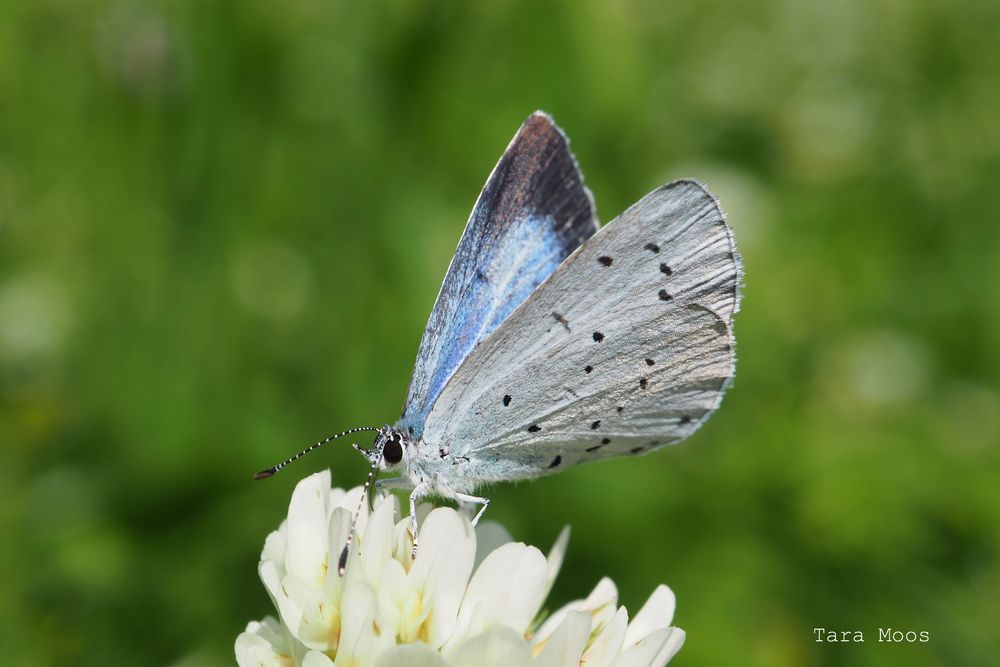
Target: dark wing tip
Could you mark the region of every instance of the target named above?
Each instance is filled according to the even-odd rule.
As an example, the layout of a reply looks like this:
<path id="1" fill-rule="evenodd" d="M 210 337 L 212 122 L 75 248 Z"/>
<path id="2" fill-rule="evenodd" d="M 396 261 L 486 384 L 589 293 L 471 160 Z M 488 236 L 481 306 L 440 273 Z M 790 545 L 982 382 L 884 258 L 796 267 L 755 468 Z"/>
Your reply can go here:
<path id="1" fill-rule="evenodd" d="M 558 128 L 555 123 L 553 117 L 548 112 L 539 109 L 531 113 L 526 120 L 524 124 L 532 123 L 543 124 Z"/>
<path id="2" fill-rule="evenodd" d="M 557 141 L 562 143 L 568 147 L 568 140 L 564 132 L 555 122 L 551 115 L 541 110 L 536 110 L 528 116 L 519 129 L 512 143 L 525 139 L 544 142 Z"/>
<path id="3" fill-rule="evenodd" d="M 501 163 L 506 159 L 540 162 L 546 166 L 540 172 L 553 178 L 540 180 L 536 184 L 543 190 L 542 195 L 547 198 L 557 194 L 556 201 L 539 205 L 557 210 L 560 203 L 569 205 L 576 212 L 572 213 L 562 209 L 556 217 L 562 222 L 574 218 L 567 224 L 560 224 L 560 233 L 567 233 L 576 237 L 573 243 L 574 248 L 592 235 L 598 228 L 595 202 L 592 194 L 585 184 L 582 172 L 576 159 L 571 150 L 568 136 L 555 122 L 550 113 L 537 109 L 524 121 L 501 158 Z M 570 198 L 565 197 L 567 192 L 571 193 Z"/>

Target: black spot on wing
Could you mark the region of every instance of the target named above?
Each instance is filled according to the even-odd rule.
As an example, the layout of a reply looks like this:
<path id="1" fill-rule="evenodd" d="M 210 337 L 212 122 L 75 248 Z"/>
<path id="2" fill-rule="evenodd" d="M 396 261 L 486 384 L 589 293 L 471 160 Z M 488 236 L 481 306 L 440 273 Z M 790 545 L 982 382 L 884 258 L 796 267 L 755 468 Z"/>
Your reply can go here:
<path id="1" fill-rule="evenodd" d="M 600 441 L 602 445 L 606 445 L 610 443 L 611 442 L 610 438 L 604 438 Z"/>
<path id="2" fill-rule="evenodd" d="M 637 446 L 639 447 L 635 447 L 630 450 L 630 453 L 634 454 L 638 454 L 642 452 L 645 448 L 642 446 Z"/>
<path id="3" fill-rule="evenodd" d="M 618 413 L 622 413 L 624 409 L 623 406 L 617 406 L 616 410 Z"/>
<path id="4" fill-rule="evenodd" d="M 642 389 L 646 389 L 648 384 L 648 380 L 645 378 L 641 378 L 639 382 L 639 387 Z"/>
<path id="5" fill-rule="evenodd" d="M 528 427 L 527 431 L 531 433 L 535 433 L 540 431 L 541 427 L 536 424 L 533 424 Z"/>
<path id="6" fill-rule="evenodd" d="M 687 415 L 684 415 L 680 417 L 679 422 L 682 426 L 691 422 L 691 417 Z"/>
<path id="7" fill-rule="evenodd" d="M 598 261 L 602 266 L 608 267 L 612 265 L 613 261 L 612 257 L 606 256 L 598 256 Z"/>
<path id="8" fill-rule="evenodd" d="M 658 293 L 659 299 L 665 301 L 670 301 L 673 297 L 665 289 L 661 289 Z"/>
<path id="9" fill-rule="evenodd" d="M 557 455 L 552 461 L 547 468 L 551 469 L 556 467 L 559 466 L 562 460 L 561 455 Z"/>
<path id="10" fill-rule="evenodd" d="M 600 342 L 604 339 L 604 335 L 603 333 L 599 331 L 595 331 L 592 335 L 594 341 L 596 342 Z"/>
<path id="11" fill-rule="evenodd" d="M 503 400 L 503 405 L 508 407 L 511 401 L 512 400 L 510 395 L 504 395 Z"/>
<path id="12" fill-rule="evenodd" d="M 595 452 L 601 449 L 602 445 L 596 445 L 586 448 L 587 453 L 588 452 Z"/>
<path id="13" fill-rule="evenodd" d="M 590 374 L 593 370 L 593 367 L 589 365 L 585 367 L 584 370 L 586 374 Z"/>
<path id="14" fill-rule="evenodd" d="M 600 420 L 596 420 L 591 424 L 590 428 L 593 430 L 597 430 L 601 426 L 601 421 Z"/>
<path id="15" fill-rule="evenodd" d="M 665 263 L 661 263 L 659 268 L 662 273 L 668 276 L 672 275 L 673 272 L 671 268 Z"/>
<path id="16" fill-rule="evenodd" d="M 656 363 L 655 362 L 652 358 L 645 358 L 645 362 L 647 366 L 652 366 Z"/>
<path id="17" fill-rule="evenodd" d="M 657 244 L 650 242 L 645 245 L 644 248 L 656 254 L 660 252 L 660 248 Z"/>

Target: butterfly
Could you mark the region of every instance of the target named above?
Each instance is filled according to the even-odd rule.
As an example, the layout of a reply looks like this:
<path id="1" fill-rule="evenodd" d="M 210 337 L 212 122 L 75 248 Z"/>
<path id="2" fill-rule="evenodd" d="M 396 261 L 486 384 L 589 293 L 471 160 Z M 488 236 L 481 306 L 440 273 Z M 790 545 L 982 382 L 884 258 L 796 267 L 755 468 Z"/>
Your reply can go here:
<path id="1" fill-rule="evenodd" d="M 326 439 L 282 463 L 256 474 L 266 478 L 301 456 L 335 438 L 363 431 L 377 431 L 372 448 L 360 450 L 372 465 L 365 491 L 379 471 L 399 474 L 376 482 L 379 489 L 407 489 L 415 555 L 417 542 L 416 503 L 426 495 L 480 507 L 472 522 L 476 524 L 490 501 L 473 493 L 484 484 L 539 477 L 582 463 L 627 455 L 640 455 L 682 441 L 699 428 L 718 407 L 735 373 L 733 318 L 741 303 L 742 264 L 731 230 L 715 198 L 696 180 L 677 180 L 652 191 L 611 222 L 599 227 L 592 197 L 564 135 L 549 115 L 538 111 L 527 118 L 502 155 L 479 196 L 447 272 L 422 339 L 401 417 L 393 426 L 354 428 Z M 343 570 L 349 543 L 340 557 Z"/>

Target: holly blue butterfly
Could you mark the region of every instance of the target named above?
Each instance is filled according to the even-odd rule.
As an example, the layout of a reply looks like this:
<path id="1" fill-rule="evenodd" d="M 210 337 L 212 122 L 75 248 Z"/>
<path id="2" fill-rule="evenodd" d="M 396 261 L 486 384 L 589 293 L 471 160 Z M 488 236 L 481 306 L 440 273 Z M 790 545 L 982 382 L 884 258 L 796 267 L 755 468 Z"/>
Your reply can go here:
<path id="1" fill-rule="evenodd" d="M 493 170 L 476 203 L 441 288 L 422 339 L 402 415 L 393 426 L 356 428 L 323 440 L 285 462 L 257 474 L 267 478 L 303 454 L 335 438 L 365 430 L 378 431 L 372 448 L 362 451 L 373 465 L 365 490 L 379 471 L 396 472 L 399 476 L 378 481 L 376 487 L 410 489 L 410 516 L 416 552 L 416 501 L 428 495 L 480 506 L 473 523 L 481 517 L 490 501 L 473 493 L 484 484 L 543 476 L 580 463 L 649 452 L 686 439 L 716 410 L 734 375 L 733 317 L 739 307 L 742 266 L 732 233 L 715 198 L 697 180 L 677 180 L 652 191 L 611 222 L 599 228 L 593 202 L 564 134 L 547 114 L 536 112 L 524 122 Z"/>

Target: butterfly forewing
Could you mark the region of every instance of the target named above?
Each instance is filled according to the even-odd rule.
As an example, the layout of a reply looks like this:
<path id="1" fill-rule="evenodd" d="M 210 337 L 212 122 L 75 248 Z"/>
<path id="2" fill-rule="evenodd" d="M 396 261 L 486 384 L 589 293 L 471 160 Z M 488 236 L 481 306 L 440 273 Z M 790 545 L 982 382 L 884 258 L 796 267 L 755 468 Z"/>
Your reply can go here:
<path id="1" fill-rule="evenodd" d="M 731 322 L 739 304 L 740 262 L 723 215 L 713 197 L 694 181 L 677 181 L 654 191 L 597 233 L 559 267 L 493 334 L 481 343 L 454 374 L 428 416 L 423 440 L 448 445 L 455 454 L 490 463 L 479 474 L 483 481 L 531 476 L 577 462 L 646 451 L 687 438 L 717 407 L 735 369 Z"/>
<path id="2" fill-rule="evenodd" d="M 592 200 L 563 134 L 546 114 L 534 113 L 526 120 L 497 164 L 478 199 L 445 278 L 421 342 L 400 426 L 417 437 L 423 433 L 426 416 L 453 374 L 475 346 L 492 334 L 582 242 L 597 230 Z"/>

